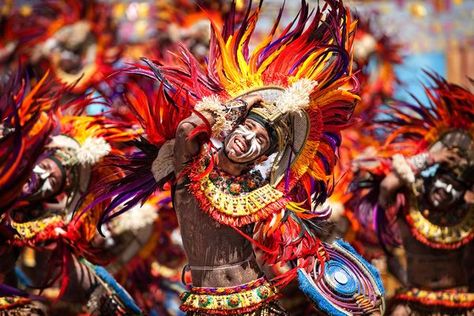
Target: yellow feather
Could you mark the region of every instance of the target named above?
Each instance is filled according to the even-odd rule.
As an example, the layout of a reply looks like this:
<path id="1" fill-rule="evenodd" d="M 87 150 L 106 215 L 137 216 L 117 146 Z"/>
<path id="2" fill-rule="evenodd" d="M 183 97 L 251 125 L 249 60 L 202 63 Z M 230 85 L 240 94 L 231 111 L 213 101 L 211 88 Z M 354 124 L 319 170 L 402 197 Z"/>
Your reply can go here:
<path id="1" fill-rule="evenodd" d="M 300 206 L 304 204 L 304 202 L 289 202 L 286 207 L 287 209 L 296 213 L 308 212 L 309 210 Z"/>

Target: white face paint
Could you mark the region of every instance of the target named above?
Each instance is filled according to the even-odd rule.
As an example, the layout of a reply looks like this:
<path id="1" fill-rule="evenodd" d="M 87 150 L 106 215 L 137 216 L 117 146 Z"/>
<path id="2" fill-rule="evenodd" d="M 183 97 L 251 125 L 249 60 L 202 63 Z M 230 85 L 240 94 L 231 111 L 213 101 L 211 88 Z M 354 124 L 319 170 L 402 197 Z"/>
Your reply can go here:
<path id="1" fill-rule="evenodd" d="M 263 149 L 262 144 L 259 143 L 257 139 L 257 134 L 244 125 L 239 125 L 230 136 L 226 143 L 226 147 L 230 145 L 231 148 L 228 149 L 229 153 L 232 153 L 237 159 L 242 160 L 246 160 L 250 158 L 255 158 L 262 153 Z M 238 151 L 233 147 L 238 147 Z"/>
<path id="2" fill-rule="evenodd" d="M 33 170 L 33 172 L 37 174 L 39 178 L 43 180 L 43 182 L 41 188 L 40 187 L 39 192 L 43 192 L 45 193 L 49 192 L 53 190 L 53 187 L 50 181 L 51 179 L 49 178 L 51 174 L 51 172 L 46 170 L 42 168 L 38 165 L 36 165 Z"/>
<path id="3" fill-rule="evenodd" d="M 448 199 L 453 200 L 459 199 L 462 194 L 462 192 L 455 189 L 451 183 L 447 183 L 442 179 L 436 179 L 435 183 L 433 185 L 435 189 L 441 189 L 445 191 L 447 193 Z"/>
<path id="4" fill-rule="evenodd" d="M 37 165 L 33 168 L 33 172 L 37 174 L 38 174 L 39 178 L 43 179 L 43 180 L 49 177 L 51 173 L 51 172 L 48 171 L 44 169 L 38 165 Z"/>

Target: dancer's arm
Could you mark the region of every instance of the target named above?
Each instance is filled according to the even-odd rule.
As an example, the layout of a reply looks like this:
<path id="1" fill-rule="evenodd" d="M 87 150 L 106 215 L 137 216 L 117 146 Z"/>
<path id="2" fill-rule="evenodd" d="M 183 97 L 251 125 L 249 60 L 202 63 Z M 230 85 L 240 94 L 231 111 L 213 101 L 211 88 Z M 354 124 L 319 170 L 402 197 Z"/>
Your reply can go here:
<path id="1" fill-rule="evenodd" d="M 177 130 L 175 142 L 175 150 L 174 154 L 175 160 L 175 169 L 177 173 L 181 172 L 183 168 L 199 154 L 201 146 L 206 136 L 203 131 L 202 135 L 193 135 L 192 139 L 191 136 L 196 127 L 200 126 L 205 123 L 200 115 L 194 113 L 187 118 L 180 122 Z M 240 110 L 237 115 L 244 116 L 252 106 L 262 101 L 261 97 L 257 95 L 250 95 L 238 99 L 245 108 L 241 112 Z M 210 110 L 202 109 L 199 112 L 207 121 L 210 126 L 215 126 L 218 120 L 223 119 Z M 228 109 L 225 104 L 221 106 L 225 109 Z"/>
<path id="2" fill-rule="evenodd" d="M 379 197 L 379 204 L 385 208 L 391 205 L 395 196 L 397 191 L 403 187 L 414 183 L 415 177 L 422 171 L 432 165 L 437 164 L 446 164 L 452 167 L 458 164 L 466 163 L 466 160 L 460 156 L 455 149 L 449 149 L 444 147 L 437 151 L 428 153 L 427 152 L 416 155 L 406 159 L 401 155 L 395 155 L 393 159 L 393 164 L 392 171 L 388 173 L 381 183 Z"/>

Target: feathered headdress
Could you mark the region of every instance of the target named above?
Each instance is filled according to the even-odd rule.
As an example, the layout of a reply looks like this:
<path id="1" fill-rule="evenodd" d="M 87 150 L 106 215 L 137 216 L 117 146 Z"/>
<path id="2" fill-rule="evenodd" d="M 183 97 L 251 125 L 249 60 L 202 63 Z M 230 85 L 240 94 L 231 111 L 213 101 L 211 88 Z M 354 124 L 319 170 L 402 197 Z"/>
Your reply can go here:
<path id="1" fill-rule="evenodd" d="M 110 142 L 125 142 L 134 138 L 140 130 L 133 131 L 129 123 L 120 122 L 109 119 L 104 116 L 75 116 L 65 115 L 60 117 L 61 134 L 52 137 L 52 141 L 48 144 L 48 148 L 65 151 L 65 163 L 69 165 L 93 165 L 110 153 L 114 151 L 117 153 L 122 152 L 116 148 L 112 148 Z M 70 152 L 67 155 L 66 151 Z"/>
<path id="2" fill-rule="evenodd" d="M 121 122 L 109 119 L 102 115 L 96 116 L 89 116 L 59 115 L 60 132 L 51 138 L 51 142 L 47 143 L 46 150 L 60 162 L 64 168 L 70 169 L 73 177 L 74 187 L 68 197 L 68 201 L 65 205 L 70 212 L 76 211 L 77 202 L 87 194 L 91 194 L 89 184 L 94 172 L 104 173 L 100 169 L 95 167 L 105 157 L 110 154 L 123 154 L 123 150 L 126 148 L 123 144 L 132 140 L 140 133 L 140 129 L 133 129 L 130 123 Z M 105 167 L 104 163 L 101 164 Z"/>
<path id="3" fill-rule="evenodd" d="M 189 102 L 202 102 L 212 96 L 221 102 L 225 102 L 258 89 L 276 87 L 282 91 L 275 96 L 271 96 L 277 105 L 278 113 L 305 113 L 306 118 L 307 136 L 298 155 L 294 155 L 286 177 L 286 190 L 290 190 L 293 185 L 305 174 L 324 182 L 328 181 L 335 161 L 335 150 L 340 141 L 338 133 L 348 122 L 355 102 L 358 97 L 352 92 L 354 86 L 350 74 L 350 47 L 355 26 L 351 21 L 341 3 L 336 1 L 328 1 L 311 16 L 307 4 L 303 2 L 299 17 L 277 34 L 281 11 L 270 33 L 252 50 L 249 46 L 260 13 L 261 3 L 253 12 L 249 7 L 242 23 L 245 27 L 239 27 L 232 18 L 227 19 L 221 32 L 216 24 L 212 23 L 212 37 L 207 71 L 202 70 L 192 57 L 183 50 L 180 66 L 160 67 L 163 76 L 172 89 L 184 92 L 190 91 Z M 292 99 L 297 102 L 287 102 Z M 326 19 L 322 23 L 323 15 Z M 268 113 L 274 110 L 269 108 Z M 271 120 L 276 118 L 266 117 Z"/>
<path id="4" fill-rule="evenodd" d="M 420 101 L 415 96 L 411 96 L 417 103 L 411 103 L 400 101 L 394 102 L 381 112 L 381 118 L 378 122 L 378 127 L 384 130 L 387 135 L 385 145 L 380 148 L 379 156 L 389 158 L 402 154 L 408 157 L 431 150 L 437 146 L 449 147 L 454 146 L 457 141 L 461 140 L 465 148 L 461 148 L 460 154 L 468 161 L 468 165 L 459 168 L 471 168 L 474 164 L 473 154 L 474 138 L 474 94 L 459 86 L 448 82 L 440 76 L 433 73 L 426 73 L 432 81 L 432 85 L 424 86 L 427 102 Z M 400 245 L 401 241 L 396 223 L 398 212 L 406 203 L 406 198 L 397 198 L 396 205 L 386 210 L 377 205 L 380 182 L 392 168 L 392 164 L 389 159 L 381 159 L 378 163 L 364 170 L 371 176 L 366 180 L 356 179 L 353 185 L 357 198 L 353 202 L 354 213 L 362 223 L 369 221 L 365 227 L 374 229 L 383 247 Z M 436 248 L 450 249 L 458 247 L 468 240 L 474 237 L 471 229 L 468 233 L 469 237 L 460 242 L 438 241 L 429 240 L 412 230 L 419 240 L 424 243 Z M 411 212 L 406 214 L 408 222 L 410 223 Z M 419 220 L 427 220 L 420 215 Z M 437 229 L 429 230 L 437 233 Z M 413 174 L 409 168 L 408 173 Z M 393 164 L 397 163 L 394 158 Z"/>
<path id="5" fill-rule="evenodd" d="M 388 134 L 386 141 L 387 151 L 387 155 L 398 152 L 407 155 L 413 155 L 426 150 L 436 141 L 449 131 L 458 130 L 464 131 L 474 137 L 474 94 L 467 90 L 455 84 L 450 83 L 438 75 L 431 73 L 427 73 L 433 82 L 433 86 L 425 86 L 424 90 L 429 103 L 425 104 L 413 95 L 416 104 L 399 101 L 395 103 L 387 110 L 382 112 L 388 118 L 379 120 L 381 127 L 385 128 Z"/>
<path id="6" fill-rule="evenodd" d="M 27 77 L 22 75 L 21 69 L 20 69 L 0 91 L 0 165 L 0 213 L 6 210 L 18 197 L 33 168 L 35 160 L 40 156 L 51 132 L 55 124 L 53 114 L 60 96 L 60 91 L 53 88 L 53 79 L 47 74 L 35 84 L 31 84 Z"/>
<path id="7" fill-rule="evenodd" d="M 30 58 L 35 63 L 42 65 L 50 69 L 60 82 L 71 87 L 72 92 L 79 94 L 84 92 L 92 86 L 96 86 L 105 80 L 114 70 L 112 64 L 118 60 L 120 53 L 120 49 L 114 41 L 114 35 L 113 24 L 111 20 L 111 6 L 97 1 L 91 1 L 85 2 L 76 0 L 68 1 L 52 1 L 48 0 L 37 4 L 32 7 L 35 23 L 30 27 L 43 30 L 41 36 L 35 38 L 36 47 L 30 52 Z M 63 64 L 62 60 L 64 53 L 60 50 L 77 53 L 80 60 L 78 65 L 71 69 L 67 69 Z"/>

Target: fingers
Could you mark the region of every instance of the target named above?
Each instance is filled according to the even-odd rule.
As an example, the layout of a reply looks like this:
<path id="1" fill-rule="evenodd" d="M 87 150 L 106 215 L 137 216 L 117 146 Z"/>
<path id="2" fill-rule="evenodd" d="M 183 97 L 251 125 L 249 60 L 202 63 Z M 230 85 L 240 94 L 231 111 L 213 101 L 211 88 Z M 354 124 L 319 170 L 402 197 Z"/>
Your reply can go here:
<path id="1" fill-rule="evenodd" d="M 250 94 L 252 95 L 248 95 L 241 98 L 243 100 L 248 104 L 248 109 L 252 108 L 255 105 L 264 101 L 261 95 L 255 94 Z"/>
<path id="2" fill-rule="evenodd" d="M 457 152 L 449 152 L 446 156 L 446 162 L 453 166 L 456 165 L 463 165 L 467 164 L 467 160 L 459 155 Z"/>
<path id="3" fill-rule="evenodd" d="M 464 195 L 464 199 L 467 204 L 474 204 L 474 191 L 466 191 Z"/>
<path id="4" fill-rule="evenodd" d="M 435 163 L 445 163 L 451 166 L 459 165 L 463 165 L 468 163 L 466 159 L 460 155 L 457 149 L 456 148 L 452 149 L 446 148 L 444 148 L 439 151 L 435 153 L 433 153 Z"/>
<path id="5" fill-rule="evenodd" d="M 461 154 L 457 148 L 456 148 L 451 151 L 452 152 L 453 152 L 455 156 L 456 163 L 460 164 L 461 165 L 466 165 L 468 164 L 468 160 Z"/>

